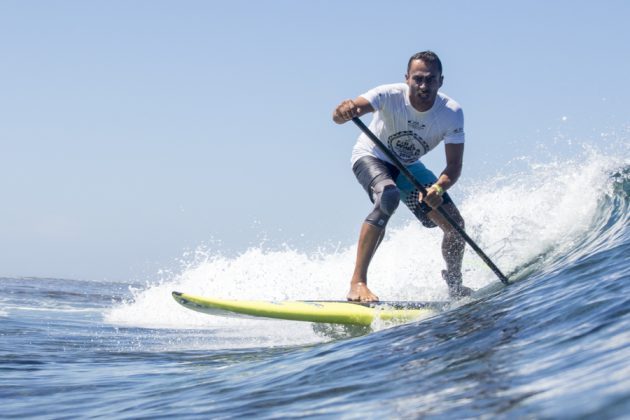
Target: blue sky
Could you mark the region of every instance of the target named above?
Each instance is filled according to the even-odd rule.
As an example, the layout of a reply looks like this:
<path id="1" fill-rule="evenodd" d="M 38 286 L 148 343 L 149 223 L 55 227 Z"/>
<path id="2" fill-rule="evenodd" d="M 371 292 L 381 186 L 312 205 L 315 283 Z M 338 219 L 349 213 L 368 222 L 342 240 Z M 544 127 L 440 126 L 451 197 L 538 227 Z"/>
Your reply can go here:
<path id="1" fill-rule="evenodd" d="M 445 82 L 442 90 L 462 104 L 465 113 L 467 141 L 463 182 L 491 176 L 517 155 L 542 153 L 534 146 L 542 143 L 563 153 L 557 136 L 580 139 L 597 138 L 600 132 L 628 128 L 630 87 L 629 3 L 624 1 L 480 2 L 369 1 L 355 2 L 317 1 L 5 1 L 0 1 L 0 194 L 0 276 L 40 276 L 120 280 L 147 279 L 160 269 L 172 269 L 184 252 L 205 244 L 225 252 L 238 252 L 266 241 L 273 246 L 285 242 L 307 249 L 332 243 L 351 244 L 370 205 L 348 168 L 350 152 L 358 133 L 353 125 L 337 126 L 330 119 L 334 105 L 380 84 L 402 81 L 409 55 L 430 48 L 443 58 Z M 443 154 L 438 147 L 424 162 L 437 172 L 443 168 Z"/>

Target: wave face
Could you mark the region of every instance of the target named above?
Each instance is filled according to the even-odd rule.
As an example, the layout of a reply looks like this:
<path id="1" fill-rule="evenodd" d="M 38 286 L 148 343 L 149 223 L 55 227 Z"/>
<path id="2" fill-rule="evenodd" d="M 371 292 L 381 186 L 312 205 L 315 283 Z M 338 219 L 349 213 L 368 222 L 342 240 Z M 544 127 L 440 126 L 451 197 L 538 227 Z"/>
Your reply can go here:
<path id="1" fill-rule="evenodd" d="M 407 417 L 622 417 L 630 411 L 630 248 L 630 162 L 622 156 L 585 149 L 578 158 L 535 163 L 522 158 L 505 174 L 464 186 L 460 207 L 466 219 L 468 232 L 514 283 L 418 323 L 395 326 L 374 325 L 371 331 L 316 328 L 308 323 L 211 317 L 183 309 L 170 298 L 170 291 L 237 299 L 338 299 L 345 295 L 356 248 L 323 249 L 313 254 L 290 248 L 252 248 L 236 256 L 221 255 L 221 250 L 201 249 L 184 257 L 185 267 L 177 274 L 164 273 L 160 282 L 126 287 L 116 284 L 46 279 L 0 279 L 0 324 L 3 338 L 0 344 L 1 395 L 5 415 L 115 415 L 136 417 L 162 415 L 282 417 L 286 416 Z M 371 266 L 371 285 L 381 298 L 389 300 L 444 300 L 448 294 L 438 274 L 442 267 L 439 232 L 424 230 L 411 220 L 390 230 Z M 469 250 L 464 261 L 465 284 L 477 289 L 499 283 L 490 270 Z"/>

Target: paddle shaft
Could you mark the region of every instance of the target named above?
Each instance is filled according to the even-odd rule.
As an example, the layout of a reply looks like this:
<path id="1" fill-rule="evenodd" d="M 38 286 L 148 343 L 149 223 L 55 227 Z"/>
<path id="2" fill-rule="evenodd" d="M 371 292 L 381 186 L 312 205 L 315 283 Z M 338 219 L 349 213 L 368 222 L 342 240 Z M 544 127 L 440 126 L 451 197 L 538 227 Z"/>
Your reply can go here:
<path id="1" fill-rule="evenodd" d="M 383 144 L 377 136 L 357 117 L 351 119 L 359 128 L 362 132 L 368 136 L 375 144 L 390 160 L 400 171 L 414 186 L 418 190 L 426 197 L 427 192 L 426 188 L 420 184 L 413 174 L 404 166 L 388 147 Z M 453 219 L 444 208 L 440 206 L 436 209 L 470 246 L 497 276 L 504 284 L 508 285 L 508 279 L 481 249 Z"/>

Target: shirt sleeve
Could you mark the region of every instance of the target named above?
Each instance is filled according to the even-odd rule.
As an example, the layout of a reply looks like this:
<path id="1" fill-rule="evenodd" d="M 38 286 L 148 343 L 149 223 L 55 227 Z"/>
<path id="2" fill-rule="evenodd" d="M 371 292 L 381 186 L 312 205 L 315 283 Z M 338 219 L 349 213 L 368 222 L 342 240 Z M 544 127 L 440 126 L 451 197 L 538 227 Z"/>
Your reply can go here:
<path id="1" fill-rule="evenodd" d="M 384 85 L 371 89 L 364 93 L 359 96 L 364 97 L 372 106 L 376 110 L 382 110 L 384 106 L 386 100 L 389 95 L 389 89 L 387 85 Z"/>
<path id="2" fill-rule="evenodd" d="M 446 129 L 446 132 L 443 139 L 445 144 L 462 144 L 465 142 L 464 123 L 463 109 L 459 108 L 453 112 L 452 117 Z"/>

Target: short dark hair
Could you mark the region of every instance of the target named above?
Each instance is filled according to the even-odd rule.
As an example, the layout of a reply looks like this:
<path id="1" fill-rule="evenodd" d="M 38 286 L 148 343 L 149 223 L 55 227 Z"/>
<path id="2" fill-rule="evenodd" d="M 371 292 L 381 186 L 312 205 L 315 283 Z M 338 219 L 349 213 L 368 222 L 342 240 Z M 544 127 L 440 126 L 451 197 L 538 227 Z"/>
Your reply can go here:
<path id="1" fill-rule="evenodd" d="M 442 64 L 437 54 L 432 51 L 428 50 L 426 51 L 419 52 L 410 57 L 408 64 L 407 73 L 409 72 L 411 65 L 414 60 L 421 60 L 429 65 L 436 64 L 439 70 L 440 74 L 442 74 Z"/>

